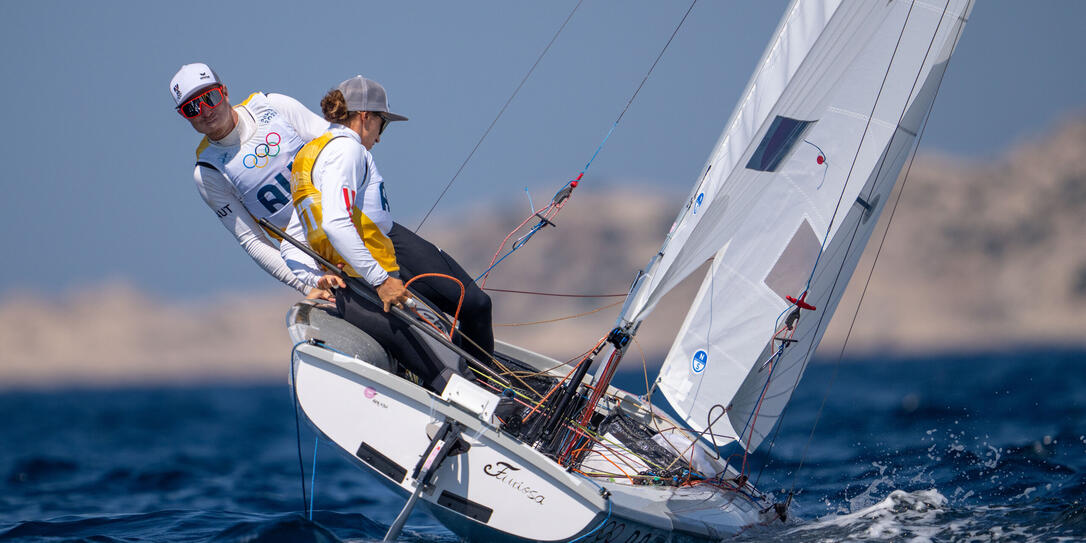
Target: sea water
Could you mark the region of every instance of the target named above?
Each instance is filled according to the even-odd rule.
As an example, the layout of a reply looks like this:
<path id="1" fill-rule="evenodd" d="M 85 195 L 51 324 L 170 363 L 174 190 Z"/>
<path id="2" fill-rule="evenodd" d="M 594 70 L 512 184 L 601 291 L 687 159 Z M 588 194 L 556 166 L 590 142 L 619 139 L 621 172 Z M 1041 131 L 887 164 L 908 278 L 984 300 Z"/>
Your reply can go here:
<path id="1" fill-rule="evenodd" d="M 754 527 L 736 536 L 739 541 L 1086 541 L 1086 352 L 1065 350 L 816 362 L 810 366 L 774 440 L 748 460 L 751 480 L 780 501 L 793 494 L 788 521 Z M 0 541 L 284 541 L 379 541 L 406 500 L 382 487 L 328 443 L 316 439 L 304 422 L 296 429 L 290 389 L 286 384 L 0 392 Z M 408 521 L 403 541 L 457 541 L 455 537 L 419 508 Z M 644 376 L 628 373 L 619 375 L 618 384 L 632 391 L 644 391 Z M 314 510 L 311 520 L 303 514 L 301 467 Z"/>

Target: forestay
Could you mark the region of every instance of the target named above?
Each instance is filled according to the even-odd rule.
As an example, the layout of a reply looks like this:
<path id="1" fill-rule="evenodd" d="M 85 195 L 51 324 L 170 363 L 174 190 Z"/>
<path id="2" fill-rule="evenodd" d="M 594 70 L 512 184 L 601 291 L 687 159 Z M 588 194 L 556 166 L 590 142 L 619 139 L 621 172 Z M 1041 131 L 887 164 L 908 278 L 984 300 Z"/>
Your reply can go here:
<path id="1" fill-rule="evenodd" d="M 689 199 L 658 256 L 635 288 L 620 319 L 635 326 L 667 291 L 711 257 L 710 269 L 662 369 L 658 384 L 667 399 L 693 428 L 737 439 L 753 450 L 776 422 L 822 334 L 905 163 L 971 7 L 971 0 L 949 0 L 937 2 L 800 0 L 790 6 Z M 794 307 L 785 297 L 799 298 L 806 292 L 806 302 L 818 309 L 803 312 L 794 333 L 783 330 L 795 343 L 772 340 Z"/>

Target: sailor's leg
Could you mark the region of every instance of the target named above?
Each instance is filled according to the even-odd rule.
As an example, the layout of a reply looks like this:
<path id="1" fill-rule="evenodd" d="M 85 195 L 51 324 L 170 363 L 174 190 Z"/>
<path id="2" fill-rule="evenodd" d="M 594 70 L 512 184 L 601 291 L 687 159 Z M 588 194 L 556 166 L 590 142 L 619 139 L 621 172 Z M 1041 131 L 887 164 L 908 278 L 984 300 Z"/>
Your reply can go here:
<path id="1" fill-rule="evenodd" d="M 490 297 L 475 284 L 472 277 L 449 255 L 408 229 L 395 223 L 388 234 L 394 245 L 401 275 L 405 282 L 414 276 L 429 273 L 438 273 L 455 277 L 464 284 L 465 294 L 460 313 L 460 330 L 485 352 L 480 352 L 468 341 L 458 341 L 463 348 L 481 360 L 488 360 L 494 349 L 492 322 L 492 307 Z M 412 283 L 411 287 L 451 316 L 455 313 L 460 297 L 460 287 L 446 278 L 428 277 Z"/>
<path id="2" fill-rule="evenodd" d="M 348 289 L 340 289 L 335 292 L 337 308 L 344 319 L 370 336 L 389 351 L 396 361 L 418 376 L 424 385 L 433 389 L 439 386 L 443 389 L 443 384 L 447 377 L 442 377 L 441 373 L 445 368 L 422 339 L 410 331 L 410 326 L 384 312 L 382 308 L 356 295 Z M 440 392 L 440 388 L 435 389 Z"/>

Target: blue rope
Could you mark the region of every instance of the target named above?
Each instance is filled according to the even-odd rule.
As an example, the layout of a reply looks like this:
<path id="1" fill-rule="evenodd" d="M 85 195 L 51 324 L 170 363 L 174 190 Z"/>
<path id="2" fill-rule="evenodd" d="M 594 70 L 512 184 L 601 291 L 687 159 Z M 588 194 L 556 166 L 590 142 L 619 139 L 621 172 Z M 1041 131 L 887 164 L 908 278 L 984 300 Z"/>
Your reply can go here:
<path id="1" fill-rule="evenodd" d="M 293 345 L 291 356 L 291 381 L 294 411 L 296 426 L 296 441 L 301 478 L 303 509 L 304 514 L 308 520 L 312 521 L 314 506 L 318 451 L 320 436 L 316 435 L 314 441 L 311 480 L 308 497 L 304 477 L 305 473 L 300 440 L 300 418 L 298 410 L 297 388 L 294 370 L 296 358 L 296 350 L 300 345 L 308 343 L 308 341 L 301 341 Z M 350 357 L 348 354 L 323 344 L 319 347 L 339 354 Z"/>
<path id="2" fill-rule="evenodd" d="M 608 506 L 608 510 L 607 515 L 594 529 L 583 535 L 577 538 L 570 541 L 569 543 L 574 543 L 583 539 L 594 533 L 604 526 L 610 518 L 611 514 L 611 507 L 612 503 L 610 499 L 607 499 Z"/>
<path id="3" fill-rule="evenodd" d="M 478 283 L 478 281 L 484 277 L 499 264 L 510 255 L 525 245 L 529 239 L 545 225 L 545 223 L 541 221 L 531 228 L 528 233 L 523 236 L 515 242 L 510 250 L 482 273 L 473 280 L 474 283 Z"/>
<path id="4" fill-rule="evenodd" d="M 621 119 L 622 115 L 624 115 L 630 104 L 631 103 L 627 103 L 626 108 L 619 117 L 613 124 L 589 160 L 586 164 L 584 168 L 580 173 L 577 179 L 579 179 L 586 172 L 613 132 Z M 568 183 L 561 188 L 568 186 L 570 182 L 566 182 Z M 641 90 L 639 86 L 638 91 Z M 629 101 L 632 102 L 633 98 Z M 645 82 L 643 80 L 642 84 Z M 648 77 L 646 74 L 646 78 Z"/>
<path id="5" fill-rule="evenodd" d="M 534 205 L 530 192 L 526 186 L 524 190 L 525 190 L 529 203 L 530 210 L 533 214 L 535 212 L 535 208 Z"/>
<path id="6" fill-rule="evenodd" d="M 301 480 L 304 515 L 312 522 L 314 507 L 318 451 L 320 435 L 316 435 L 314 441 L 311 480 L 307 499 L 307 493 L 304 478 L 305 474 L 300 442 L 300 420 L 298 408 L 296 381 L 294 375 L 294 368 L 296 359 L 295 352 L 300 345 L 308 343 L 306 340 L 295 344 L 292 349 L 291 358 L 291 380 L 296 428 L 296 438 Z M 319 347 L 346 356 L 352 356 L 322 343 Z"/>
<path id="7" fill-rule="evenodd" d="M 312 521 L 315 497 L 315 485 L 317 469 L 317 457 L 319 441 L 319 436 L 315 436 L 314 443 L 313 458 L 313 462 L 311 474 L 310 494 L 309 511 L 309 520 Z"/>
<path id="8" fill-rule="evenodd" d="M 653 72 L 655 68 L 679 31 L 695 5 L 697 0 L 693 0 L 666 43 L 643 78 L 641 82 L 608 132 L 580 174 L 576 179 L 579 180 L 587 170 L 611 135 Z"/>
<path id="9" fill-rule="evenodd" d="M 603 139 L 589 159 L 585 166 L 575 178 L 568 181 L 555 193 L 551 206 L 558 204 L 558 195 L 575 183 L 580 181 L 608 140 L 652 73 L 695 5 L 697 0 L 693 0 L 680 21 L 652 64 L 635 91 L 625 105 L 622 111 L 612 125 Z M 521 247 L 540 229 L 548 223 L 542 219 L 523 237 L 514 243 L 514 247 L 475 279 L 476 283 L 486 275 L 507 257 Z"/>
<path id="10" fill-rule="evenodd" d="M 296 351 L 299 346 L 308 342 L 302 341 L 294 344 L 291 353 L 291 373 L 292 401 L 294 412 L 296 427 L 296 442 L 301 479 L 303 510 L 304 514 L 311 520 L 311 515 L 304 477 L 304 466 L 300 442 L 301 438 L 300 433 L 300 419 L 298 409 L 298 400 L 295 371 Z"/>

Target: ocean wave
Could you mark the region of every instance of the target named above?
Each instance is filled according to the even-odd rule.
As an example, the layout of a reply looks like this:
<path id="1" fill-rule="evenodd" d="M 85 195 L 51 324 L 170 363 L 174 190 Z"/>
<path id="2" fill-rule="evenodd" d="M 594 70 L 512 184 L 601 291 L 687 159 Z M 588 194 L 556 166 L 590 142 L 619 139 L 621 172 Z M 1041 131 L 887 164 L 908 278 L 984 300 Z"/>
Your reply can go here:
<path id="1" fill-rule="evenodd" d="M 742 540 L 759 541 L 772 539 L 802 542 L 870 541 L 907 541 L 911 543 L 931 543 L 947 541 L 976 541 L 1009 540 L 1030 543 L 1046 541 L 1080 541 L 1086 520 L 1086 507 L 1079 502 L 1062 503 L 1063 511 L 1056 514 L 1051 509 L 1062 506 L 1058 502 L 1025 504 L 1013 506 L 957 506 L 936 488 L 910 491 L 894 489 L 878 502 L 845 513 L 829 515 L 808 522 L 794 521 L 783 531 L 764 531 L 749 534 Z M 1049 516 L 1055 522 L 1039 522 L 1038 516 Z"/>

